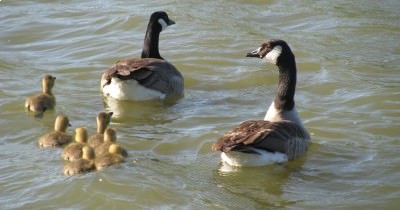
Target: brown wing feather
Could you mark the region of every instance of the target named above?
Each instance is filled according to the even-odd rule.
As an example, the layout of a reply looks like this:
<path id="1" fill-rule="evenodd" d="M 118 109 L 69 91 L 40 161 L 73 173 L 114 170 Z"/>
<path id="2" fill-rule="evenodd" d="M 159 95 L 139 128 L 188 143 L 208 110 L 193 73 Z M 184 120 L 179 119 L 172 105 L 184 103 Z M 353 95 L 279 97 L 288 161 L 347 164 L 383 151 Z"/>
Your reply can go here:
<path id="1" fill-rule="evenodd" d="M 148 65 L 153 62 L 162 62 L 162 60 L 156 59 L 128 59 L 130 60 L 126 60 L 118 61 L 110 68 L 103 73 L 102 78 L 102 87 L 103 87 L 111 82 L 111 78 L 113 77 L 117 77 L 121 79 L 131 79 L 136 77 L 138 79 L 144 79 L 151 75 L 152 73 L 151 69 L 148 68 Z"/>
<path id="2" fill-rule="evenodd" d="M 213 150 L 227 152 L 233 150 L 242 150 L 250 146 L 254 148 L 261 149 L 273 152 L 280 152 L 288 154 L 289 153 L 298 153 L 297 148 L 290 148 L 293 147 L 297 147 L 300 142 L 293 143 L 290 141 L 308 141 L 309 138 L 307 132 L 301 127 L 290 121 L 284 121 L 274 122 L 259 120 L 251 120 L 241 123 L 240 125 L 217 140 L 217 142 L 212 146 Z M 305 142 L 305 147 L 307 146 L 308 142 Z"/>

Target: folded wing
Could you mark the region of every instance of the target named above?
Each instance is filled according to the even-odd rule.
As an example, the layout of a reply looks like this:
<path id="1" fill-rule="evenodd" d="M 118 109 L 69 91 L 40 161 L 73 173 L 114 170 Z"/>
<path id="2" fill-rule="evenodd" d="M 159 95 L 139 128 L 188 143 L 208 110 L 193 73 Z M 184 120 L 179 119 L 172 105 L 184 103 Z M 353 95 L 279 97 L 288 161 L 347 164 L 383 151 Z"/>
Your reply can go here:
<path id="1" fill-rule="evenodd" d="M 116 62 L 110 69 L 106 70 L 103 74 L 101 84 L 103 88 L 106 85 L 110 84 L 112 77 L 116 77 L 122 80 L 136 80 L 141 85 L 147 88 L 161 92 L 167 95 L 178 94 L 183 92 L 183 80 L 181 75 L 177 69 L 173 65 L 168 62 L 164 60 L 151 58 L 147 58 L 143 59 L 132 59 L 120 61 Z"/>
<path id="2" fill-rule="evenodd" d="M 253 148 L 265 150 L 271 152 L 279 152 L 287 154 L 289 159 L 294 159 L 299 155 L 306 151 L 310 139 L 308 133 L 300 126 L 290 121 L 284 121 L 274 122 L 259 120 L 250 120 L 242 123 L 231 131 L 220 138 L 213 146 L 213 150 L 225 152 L 233 151 L 250 152 L 254 152 Z"/>

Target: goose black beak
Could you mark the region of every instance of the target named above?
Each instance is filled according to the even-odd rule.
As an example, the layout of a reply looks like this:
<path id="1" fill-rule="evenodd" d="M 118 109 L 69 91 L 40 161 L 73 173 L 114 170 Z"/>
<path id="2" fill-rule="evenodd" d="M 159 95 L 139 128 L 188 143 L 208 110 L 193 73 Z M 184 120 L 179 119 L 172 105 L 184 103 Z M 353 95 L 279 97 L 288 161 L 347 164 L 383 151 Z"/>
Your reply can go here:
<path id="1" fill-rule="evenodd" d="M 169 18 L 168 24 L 167 22 L 168 26 L 176 24 L 175 23 L 175 21 L 174 21 L 170 19 Z"/>
<path id="2" fill-rule="evenodd" d="M 259 49 L 257 49 L 253 51 L 246 54 L 246 57 L 260 57 L 259 53 Z"/>

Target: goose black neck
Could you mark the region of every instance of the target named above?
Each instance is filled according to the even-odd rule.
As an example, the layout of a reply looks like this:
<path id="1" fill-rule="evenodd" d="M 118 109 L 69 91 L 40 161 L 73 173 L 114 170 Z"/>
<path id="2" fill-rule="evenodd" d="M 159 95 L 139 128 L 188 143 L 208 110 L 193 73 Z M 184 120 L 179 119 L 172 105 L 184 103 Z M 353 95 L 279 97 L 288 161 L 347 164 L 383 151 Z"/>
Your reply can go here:
<path id="1" fill-rule="evenodd" d="M 152 22 L 149 22 L 145 36 L 143 48 L 141 58 L 151 58 L 164 59 L 160 56 L 158 47 L 159 43 L 159 37 L 161 30 L 154 25 L 157 25 Z"/>
<path id="2" fill-rule="evenodd" d="M 294 56 L 293 54 L 291 55 L 286 57 L 284 61 L 285 62 L 279 62 L 282 64 L 278 64 L 279 72 L 279 79 L 277 91 L 274 101 L 275 107 L 278 110 L 284 110 L 288 111 L 293 109 L 295 105 L 294 99 L 297 76 L 297 74 L 296 65 Z"/>

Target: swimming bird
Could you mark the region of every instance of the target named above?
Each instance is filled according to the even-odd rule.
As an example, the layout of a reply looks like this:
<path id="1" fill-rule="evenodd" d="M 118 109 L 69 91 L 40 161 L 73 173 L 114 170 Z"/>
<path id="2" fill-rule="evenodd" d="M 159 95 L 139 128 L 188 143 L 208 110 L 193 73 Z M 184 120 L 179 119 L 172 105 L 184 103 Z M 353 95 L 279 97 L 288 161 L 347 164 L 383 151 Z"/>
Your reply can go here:
<path id="1" fill-rule="evenodd" d="M 102 143 L 103 143 L 103 138 L 104 138 L 103 134 L 106 129 L 111 121 L 111 118 L 113 114 L 113 112 L 107 112 L 109 113 L 104 112 L 100 112 L 97 117 L 96 119 L 97 123 L 97 132 L 96 134 L 89 137 L 88 144 L 92 147 L 94 148 Z"/>
<path id="2" fill-rule="evenodd" d="M 110 68 L 103 73 L 101 79 L 101 89 L 104 96 L 108 96 L 120 100 L 124 100 L 139 101 L 159 99 L 163 100 L 174 101 L 184 96 L 184 80 L 182 75 L 173 65 L 162 58 L 159 52 L 159 33 L 175 23 L 175 22 L 169 18 L 166 12 L 162 11 L 152 13 L 147 28 L 141 58 L 137 58 L 118 61 Z"/>
<path id="3" fill-rule="evenodd" d="M 54 126 L 54 131 L 45 134 L 39 138 L 38 142 L 39 146 L 44 148 L 51 147 L 60 147 L 65 145 L 71 142 L 72 138 L 72 136 L 67 134 L 66 131 L 67 127 L 70 126 L 69 120 L 67 116 L 63 115 L 58 115 L 56 118 Z"/>
<path id="4" fill-rule="evenodd" d="M 102 155 L 95 158 L 95 166 L 97 170 L 100 170 L 106 167 L 116 164 L 124 162 L 127 155 L 126 151 L 119 145 L 117 144 L 111 144 L 107 153 L 105 153 Z"/>
<path id="5" fill-rule="evenodd" d="M 242 123 L 238 126 L 218 139 L 216 143 L 212 145 L 212 149 L 216 151 L 222 151 L 221 156 L 222 162 L 232 166 L 252 166 L 267 165 L 276 162 L 283 162 L 296 159 L 306 151 L 310 141 L 310 137 L 299 117 L 295 107 L 294 99 L 297 73 L 296 66 L 295 57 L 287 43 L 282 40 L 269 40 L 257 49 L 247 54 L 247 57 L 257 57 L 265 61 L 276 65 L 279 70 L 279 80 L 276 95 L 263 120 L 249 120 Z"/>
<path id="6" fill-rule="evenodd" d="M 77 160 L 66 163 L 63 170 L 65 175 L 69 176 L 78 174 L 88 172 L 95 170 L 94 160 L 95 156 L 93 148 L 89 146 L 84 146 L 82 149 L 82 158 Z"/>
<path id="7" fill-rule="evenodd" d="M 87 143 L 88 136 L 87 129 L 83 127 L 81 127 L 75 129 L 75 142 L 73 142 L 69 144 L 64 148 L 62 153 L 61 155 L 64 160 L 75 161 L 73 160 L 81 159 L 82 157 L 82 149 Z"/>
<path id="8" fill-rule="evenodd" d="M 45 111 L 49 109 L 53 109 L 55 105 L 56 101 L 55 102 L 55 97 L 52 92 L 52 89 L 54 86 L 56 78 L 50 75 L 45 75 L 42 79 L 42 93 L 40 93 L 27 97 L 25 101 L 25 108 L 29 111 L 36 112 L 35 117 L 38 118 L 42 118 Z"/>
<path id="9" fill-rule="evenodd" d="M 116 132 L 115 130 L 111 128 L 107 128 L 104 133 L 103 143 L 95 147 L 95 152 L 96 156 L 100 156 L 105 153 L 108 152 L 110 144 L 116 143 L 117 138 L 116 136 Z"/>
<path id="10" fill-rule="evenodd" d="M 96 156 L 100 156 L 110 151 L 109 150 L 110 145 L 114 144 L 119 146 L 121 150 L 120 153 L 122 156 L 126 157 L 127 155 L 127 153 L 125 149 L 124 150 L 122 146 L 120 146 L 116 143 L 117 139 L 116 132 L 115 130 L 111 128 L 107 128 L 104 133 L 104 142 L 101 144 L 95 147 L 95 152 Z"/>

